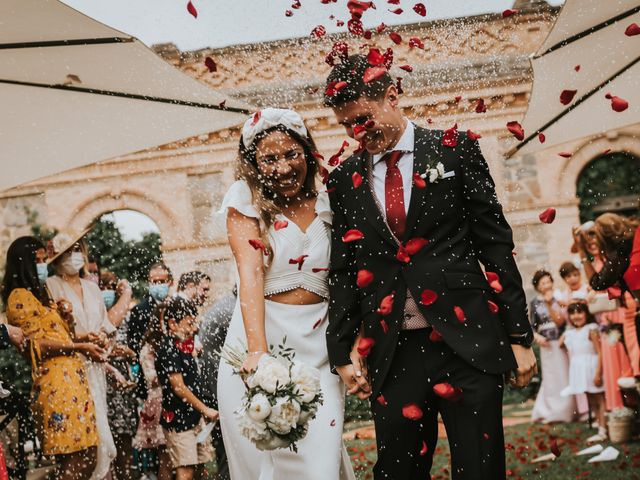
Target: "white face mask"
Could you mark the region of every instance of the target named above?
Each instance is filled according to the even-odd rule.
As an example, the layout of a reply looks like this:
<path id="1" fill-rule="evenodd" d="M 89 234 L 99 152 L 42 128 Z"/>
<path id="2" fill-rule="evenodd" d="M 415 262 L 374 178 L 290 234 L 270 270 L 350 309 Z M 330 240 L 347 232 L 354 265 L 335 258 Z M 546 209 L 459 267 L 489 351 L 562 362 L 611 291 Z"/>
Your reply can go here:
<path id="1" fill-rule="evenodd" d="M 69 275 L 74 275 L 79 273 L 80 269 L 84 266 L 85 262 L 83 254 L 80 252 L 72 252 L 71 255 L 65 257 L 62 261 L 59 266 L 61 273 Z"/>

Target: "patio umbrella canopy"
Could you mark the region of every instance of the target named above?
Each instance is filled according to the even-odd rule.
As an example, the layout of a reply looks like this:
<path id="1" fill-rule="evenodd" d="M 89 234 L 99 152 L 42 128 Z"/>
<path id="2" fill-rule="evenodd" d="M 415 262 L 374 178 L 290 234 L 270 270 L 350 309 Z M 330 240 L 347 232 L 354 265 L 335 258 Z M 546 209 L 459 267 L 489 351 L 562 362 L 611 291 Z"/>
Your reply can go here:
<path id="1" fill-rule="evenodd" d="M 171 142 L 188 137 L 234 126 L 243 122 L 248 106 L 216 92 L 168 64 L 135 38 L 106 26 L 55 0 L 1 0 L 0 5 L 0 103 L 2 110 L 0 129 L 0 162 L 5 167 L 0 178 L 0 191 L 5 189 L 58 172 Z"/>
<path id="2" fill-rule="evenodd" d="M 521 124 L 525 134 L 523 141 L 510 150 L 507 155 L 529 153 L 580 138 L 620 128 L 640 122 L 640 35 L 633 35 L 633 23 L 640 25 L 640 0 L 566 0 L 554 26 L 545 41 L 531 60 L 534 80 L 528 110 Z M 615 111 L 607 94 L 621 98 L 629 103 L 625 111 Z M 544 144 L 538 138 L 538 133 L 543 133 L 545 138 Z"/>

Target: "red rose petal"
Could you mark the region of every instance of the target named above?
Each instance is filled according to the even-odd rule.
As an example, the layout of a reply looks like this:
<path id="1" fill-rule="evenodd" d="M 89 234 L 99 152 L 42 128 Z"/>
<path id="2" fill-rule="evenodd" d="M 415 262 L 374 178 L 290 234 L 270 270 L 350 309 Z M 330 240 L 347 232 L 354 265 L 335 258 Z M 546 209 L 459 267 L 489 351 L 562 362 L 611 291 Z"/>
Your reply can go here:
<path id="1" fill-rule="evenodd" d="M 426 9 L 425 5 L 421 3 L 418 3 L 414 5 L 413 10 L 419 15 L 423 17 L 427 16 L 426 15 Z"/>
<path id="2" fill-rule="evenodd" d="M 540 142 L 541 143 L 545 143 L 546 139 L 546 136 L 542 132 L 538 134 L 538 138 Z"/>
<path id="3" fill-rule="evenodd" d="M 579 65 L 574 66 L 574 70 L 577 72 L 579 72 L 581 68 L 581 65 L 577 64 Z"/>
<path id="4" fill-rule="evenodd" d="M 284 220 L 277 220 L 279 221 L 275 221 L 273 225 L 275 230 L 278 231 L 282 229 L 287 228 L 288 224 L 288 221 Z"/>
<path id="5" fill-rule="evenodd" d="M 395 44 L 399 44 L 398 45 L 402 43 L 402 37 L 396 32 L 392 32 L 388 34 L 390 38 Z"/>
<path id="6" fill-rule="evenodd" d="M 625 30 L 625 35 L 628 36 L 632 36 L 639 35 L 640 33 L 640 26 L 636 23 L 631 23 Z"/>
<path id="7" fill-rule="evenodd" d="M 325 272 L 329 271 L 329 268 L 327 267 L 316 267 L 312 268 L 312 270 L 313 273 Z"/>
<path id="8" fill-rule="evenodd" d="M 331 428 L 332 427 L 335 427 L 336 425 L 336 420 L 334 419 L 332 419 L 330 423 Z"/>
<path id="9" fill-rule="evenodd" d="M 261 117 L 261 111 L 258 111 L 254 113 L 252 121 L 251 126 L 255 126 L 257 124 Z"/>
<path id="10" fill-rule="evenodd" d="M 433 327 L 429 335 L 429 340 L 432 342 L 438 342 L 442 341 L 442 335 L 434 328 Z"/>
<path id="11" fill-rule="evenodd" d="M 285 16 L 288 17 L 289 17 L 293 16 L 293 12 L 290 10 L 286 10 L 285 12 Z"/>
<path id="12" fill-rule="evenodd" d="M 314 330 L 323 322 L 324 318 L 325 317 L 318 319 L 314 324 L 312 328 Z"/>
<path id="13" fill-rule="evenodd" d="M 375 66 L 380 66 L 384 64 L 385 60 L 384 56 L 382 54 L 379 49 L 375 48 L 371 48 L 367 56 L 367 60 L 370 65 Z"/>
<path id="14" fill-rule="evenodd" d="M 205 66 L 206 66 L 210 73 L 216 72 L 217 70 L 217 65 L 215 61 L 211 57 L 207 56 L 205 59 Z"/>
<path id="15" fill-rule="evenodd" d="M 490 283 L 500 280 L 498 274 L 494 272 L 490 271 L 486 271 L 485 274 L 486 278 L 489 284 Z"/>
<path id="16" fill-rule="evenodd" d="M 460 95 L 458 95 L 454 97 L 454 101 L 455 103 L 459 103 L 462 98 L 462 96 Z"/>
<path id="17" fill-rule="evenodd" d="M 420 303 L 423 305 L 428 306 L 434 304 L 438 297 L 438 295 L 435 291 L 427 289 L 426 289 L 422 291 Z"/>
<path id="18" fill-rule="evenodd" d="M 564 105 L 568 105 L 572 101 L 575 96 L 577 92 L 577 90 L 563 90 L 560 95 L 560 102 Z"/>
<path id="19" fill-rule="evenodd" d="M 398 15 L 399 15 L 403 13 L 403 9 L 401 8 L 396 8 L 398 9 L 390 10 L 388 11 L 392 13 Z"/>
<path id="20" fill-rule="evenodd" d="M 411 37 L 408 43 L 409 47 L 411 48 L 415 48 L 424 49 L 424 44 L 422 40 L 420 38 L 416 37 Z"/>
<path id="21" fill-rule="evenodd" d="M 406 252 L 410 255 L 415 255 L 430 242 L 426 239 L 421 237 L 416 237 L 408 240 L 405 246 Z"/>
<path id="22" fill-rule="evenodd" d="M 371 350 L 375 344 L 375 339 L 368 337 L 361 337 L 358 343 L 357 350 L 361 356 L 366 357 L 370 354 Z"/>
<path id="23" fill-rule="evenodd" d="M 364 236 L 362 232 L 357 229 L 351 229 L 346 232 L 342 238 L 343 242 L 347 243 L 360 240 L 364 238 Z"/>
<path id="24" fill-rule="evenodd" d="M 380 324 L 384 334 L 387 334 L 389 330 L 389 328 L 387 322 L 386 323 L 385 319 L 380 319 Z"/>
<path id="25" fill-rule="evenodd" d="M 198 13 L 195 7 L 191 1 L 189 1 L 187 5 L 187 11 L 195 18 L 197 18 L 198 14 Z"/>
<path id="26" fill-rule="evenodd" d="M 289 264 L 297 264 L 298 266 L 298 268 L 296 268 L 300 271 L 303 265 L 305 260 L 308 255 L 302 255 L 294 259 L 289 259 Z"/>
<path id="27" fill-rule="evenodd" d="M 522 127 L 519 122 L 515 121 L 511 121 L 506 124 L 508 130 L 520 141 L 524 140 L 524 131 Z"/>
<path id="28" fill-rule="evenodd" d="M 448 147 L 452 148 L 458 145 L 458 136 L 457 123 L 452 127 L 445 130 L 442 139 L 442 145 Z"/>
<path id="29" fill-rule="evenodd" d="M 550 207 L 545 210 L 541 213 L 540 212 L 539 218 L 542 223 L 551 224 L 555 219 L 556 215 L 556 211 L 555 209 Z"/>
<path id="30" fill-rule="evenodd" d="M 515 9 L 507 9 L 502 12 L 502 17 L 505 18 L 506 18 L 519 12 L 519 10 Z"/>
<path id="31" fill-rule="evenodd" d="M 489 282 L 490 287 L 494 290 L 495 293 L 501 293 L 503 290 L 503 288 L 500 282 L 499 281 Z"/>
<path id="32" fill-rule="evenodd" d="M 385 407 L 388 406 L 388 403 L 385 398 L 381 393 L 376 399 L 376 400 L 380 405 Z"/>
<path id="33" fill-rule="evenodd" d="M 348 29 L 351 34 L 358 36 L 362 36 L 364 32 L 364 28 L 362 23 L 359 19 L 355 18 L 351 18 L 347 23 Z"/>
<path id="34" fill-rule="evenodd" d="M 393 51 L 391 48 L 387 48 L 384 54 L 383 55 L 385 59 L 384 67 L 388 70 L 390 69 L 393 63 L 394 55 Z"/>
<path id="35" fill-rule="evenodd" d="M 162 416 L 164 420 L 168 423 L 171 423 L 175 416 L 175 413 L 171 411 L 163 410 L 162 412 Z"/>
<path id="36" fill-rule="evenodd" d="M 571 152 L 566 152 L 562 151 L 564 152 L 559 152 L 558 155 L 564 158 L 569 158 L 573 155 L 572 154 Z"/>
<path id="37" fill-rule="evenodd" d="M 372 31 L 368 30 L 364 32 L 363 37 L 364 38 L 367 40 L 369 40 L 371 39 L 373 35 Z"/>
<path id="38" fill-rule="evenodd" d="M 450 384 L 446 382 L 445 382 L 434 385 L 433 392 L 440 397 L 446 400 L 451 401 L 457 401 L 461 399 L 462 394 L 462 390 L 458 387 L 454 387 Z"/>
<path id="39" fill-rule="evenodd" d="M 404 92 L 402 86 L 402 79 L 401 77 L 397 77 L 396 89 L 397 89 L 398 94 L 403 94 Z"/>
<path id="40" fill-rule="evenodd" d="M 410 65 L 401 65 L 403 66 L 399 66 L 399 68 L 410 73 L 413 71 L 413 67 Z"/>
<path id="41" fill-rule="evenodd" d="M 347 3 L 347 7 L 350 13 L 353 17 L 360 18 L 364 12 L 371 8 L 375 8 L 372 1 L 367 1 L 349 0 Z"/>
<path id="42" fill-rule="evenodd" d="M 475 112 L 478 113 L 485 113 L 487 110 L 487 108 L 483 99 L 478 99 L 478 100 L 475 107 Z"/>
<path id="43" fill-rule="evenodd" d="M 363 179 L 361 174 L 357 172 L 354 172 L 352 176 L 352 180 L 353 186 L 354 188 L 358 188 L 361 186 Z"/>
<path id="44" fill-rule="evenodd" d="M 609 300 L 620 299 L 622 296 L 622 289 L 618 286 L 614 286 L 607 288 L 607 292 Z"/>
<path id="45" fill-rule="evenodd" d="M 267 248 L 262 241 L 263 240 L 257 239 L 249 239 L 248 242 L 255 250 L 261 250 L 265 256 L 268 255 Z"/>
<path id="46" fill-rule="evenodd" d="M 418 174 L 417 172 L 413 174 L 413 184 L 418 188 L 426 188 L 426 183 L 425 179 L 422 178 L 419 173 Z"/>
<path id="47" fill-rule="evenodd" d="M 499 312 L 499 306 L 494 302 L 490 300 L 488 300 L 487 303 L 489 309 L 491 313 L 496 314 Z"/>
<path id="48" fill-rule="evenodd" d="M 374 275 L 370 270 L 362 269 L 357 272 L 357 276 L 356 283 L 359 288 L 364 288 L 371 284 L 374 279 Z"/>
<path id="49" fill-rule="evenodd" d="M 378 313 L 384 316 L 388 315 L 392 312 L 394 301 L 395 292 L 392 293 L 384 297 L 381 302 L 377 312 Z"/>
<path id="50" fill-rule="evenodd" d="M 428 451 L 426 442 L 423 439 L 422 446 L 422 447 L 419 453 L 420 456 L 422 456 L 426 455 L 427 451 Z"/>
<path id="51" fill-rule="evenodd" d="M 386 73 L 386 69 L 383 67 L 371 67 L 366 69 L 363 78 L 364 83 L 369 83 L 379 78 Z"/>
<path id="52" fill-rule="evenodd" d="M 460 307 L 458 306 L 454 306 L 454 312 L 457 318 L 460 323 L 464 323 L 466 322 L 466 318 L 464 310 Z"/>
<path id="53" fill-rule="evenodd" d="M 489 434 L 487 433 L 483 433 L 483 437 L 485 440 L 489 440 L 490 438 Z"/>
<path id="54" fill-rule="evenodd" d="M 621 112 L 627 109 L 629 105 L 628 102 L 620 97 L 607 93 L 604 97 L 611 100 L 611 107 L 614 111 L 619 112 Z"/>
<path id="55" fill-rule="evenodd" d="M 223 101 L 218 104 L 220 105 L 218 105 L 220 109 L 225 109 L 226 107 L 226 99 L 224 100 Z"/>
<path id="56" fill-rule="evenodd" d="M 318 25 L 312 30 L 311 35 L 313 37 L 317 39 L 324 37 L 326 34 L 326 29 L 323 25 Z"/>
<path id="57" fill-rule="evenodd" d="M 376 27 L 376 32 L 379 34 L 383 32 L 386 28 L 386 26 L 383 21 L 381 24 Z"/>
<path id="58" fill-rule="evenodd" d="M 404 263 L 409 263 L 411 259 L 405 247 L 401 246 L 400 246 L 396 255 L 396 259 L 401 262 Z"/>
<path id="59" fill-rule="evenodd" d="M 466 133 L 469 139 L 473 140 L 477 140 L 483 137 L 482 136 L 482 135 L 476 133 L 469 129 L 469 130 L 466 131 Z"/>
<path id="60" fill-rule="evenodd" d="M 423 411 L 419 406 L 414 403 L 410 403 L 403 406 L 402 411 L 402 415 L 407 419 L 416 421 L 421 419 L 423 416 Z"/>

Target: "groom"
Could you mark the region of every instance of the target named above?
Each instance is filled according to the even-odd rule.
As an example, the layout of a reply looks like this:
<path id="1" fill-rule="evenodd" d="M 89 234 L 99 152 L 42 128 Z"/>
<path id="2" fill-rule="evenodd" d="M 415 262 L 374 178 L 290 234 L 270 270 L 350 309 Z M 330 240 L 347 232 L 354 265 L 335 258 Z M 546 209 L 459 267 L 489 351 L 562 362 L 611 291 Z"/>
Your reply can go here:
<path id="1" fill-rule="evenodd" d="M 493 181 L 477 141 L 462 132 L 423 129 L 406 120 L 398 105 L 398 92 L 388 72 L 369 66 L 366 56 L 354 55 L 335 66 L 328 78 L 324 101 L 350 136 L 360 141 L 363 151 L 350 157 L 331 173 L 327 187 L 333 213 L 332 248 L 330 270 L 330 307 L 327 340 L 330 363 L 351 391 L 362 397 L 370 396 L 376 431 L 378 460 L 374 468 L 375 479 L 428 480 L 438 433 L 437 414 L 443 417 L 452 454 L 452 478 L 458 480 L 498 480 L 506 478 L 502 415 L 503 375 L 516 386 L 527 386 L 536 368 L 522 282 L 513 255 L 512 233 L 496 196 Z M 366 356 L 367 371 L 359 356 Z"/>

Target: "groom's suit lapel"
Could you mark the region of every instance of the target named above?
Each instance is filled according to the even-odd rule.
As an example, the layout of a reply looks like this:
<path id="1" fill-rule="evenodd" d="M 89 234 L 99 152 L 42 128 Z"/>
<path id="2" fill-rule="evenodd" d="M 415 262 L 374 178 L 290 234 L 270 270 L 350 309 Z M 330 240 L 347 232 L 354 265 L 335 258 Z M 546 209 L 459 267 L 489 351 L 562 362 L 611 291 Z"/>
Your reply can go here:
<path id="1" fill-rule="evenodd" d="M 434 154 L 432 142 L 432 134 L 428 129 L 424 129 L 416 126 L 415 129 L 413 171 L 413 176 L 424 174 L 429 167 L 430 163 L 436 164 L 429 158 Z M 404 241 L 405 242 L 412 237 L 412 232 L 416 225 L 417 221 L 423 213 L 429 196 L 428 191 L 430 186 L 429 182 L 425 188 L 418 188 L 414 183 L 412 178 L 411 196 L 407 216 Z"/>
<path id="2" fill-rule="evenodd" d="M 380 234 L 386 241 L 395 246 L 397 242 L 386 223 L 385 218 L 378 205 L 379 203 L 375 197 L 372 182 L 372 173 L 368 170 L 372 167 L 370 154 L 363 152 L 360 156 L 358 164 L 358 172 L 362 177 L 363 181 L 361 187 L 361 193 L 358 197 L 365 214 L 365 218 Z"/>

